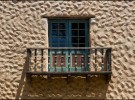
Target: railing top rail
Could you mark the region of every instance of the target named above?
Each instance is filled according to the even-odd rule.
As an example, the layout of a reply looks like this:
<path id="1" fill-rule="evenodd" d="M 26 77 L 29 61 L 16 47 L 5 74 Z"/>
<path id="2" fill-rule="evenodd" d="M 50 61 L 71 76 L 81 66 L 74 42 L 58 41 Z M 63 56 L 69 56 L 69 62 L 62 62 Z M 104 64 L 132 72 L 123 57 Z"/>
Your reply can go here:
<path id="1" fill-rule="evenodd" d="M 26 49 L 50 49 L 54 50 L 52 49 L 57 50 L 66 49 L 64 50 L 71 49 L 113 49 L 110 47 L 50 47 L 46 48 L 42 47 L 29 47 Z"/>

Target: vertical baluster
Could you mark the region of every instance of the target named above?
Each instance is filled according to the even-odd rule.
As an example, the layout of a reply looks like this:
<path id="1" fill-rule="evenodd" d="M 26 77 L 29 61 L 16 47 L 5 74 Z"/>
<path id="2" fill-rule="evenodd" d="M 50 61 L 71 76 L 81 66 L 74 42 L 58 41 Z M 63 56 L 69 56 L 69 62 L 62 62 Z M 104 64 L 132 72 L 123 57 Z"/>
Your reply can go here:
<path id="1" fill-rule="evenodd" d="M 57 56 L 55 54 L 54 63 L 55 67 L 54 65 L 55 68 L 55 73 L 57 70 L 56 71 L 57 61 Z"/>
<path id="2" fill-rule="evenodd" d="M 63 49 L 61 50 L 62 54 L 61 52 L 62 55 L 60 59 L 61 59 L 60 63 L 61 67 L 61 71 L 63 72 L 63 57 L 64 59 L 63 54 Z"/>
<path id="3" fill-rule="evenodd" d="M 82 67 L 84 67 L 84 55 L 82 55 L 81 58 L 81 72 L 82 70 L 83 72 Z"/>
<path id="4" fill-rule="evenodd" d="M 106 60 L 107 64 L 107 71 L 109 71 L 110 61 L 110 54 L 109 56 L 110 49 L 107 49 L 106 52 L 106 58 L 107 62 Z"/>
<path id="5" fill-rule="evenodd" d="M 89 56 L 88 53 L 89 53 L 88 49 L 83 50 L 86 52 L 85 55 L 85 71 L 88 71 L 89 70 L 88 65 L 89 65 L 88 60 L 89 60 L 88 57 Z"/>
<path id="6" fill-rule="evenodd" d="M 48 56 L 48 70 L 50 73 L 50 56 Z"/>
<path id="7" fill-rule="evenodd" d="M 83 65 L 81 63 L 81 73 L 83 70 L 82 69 Z"/>
<path id="8" fill-rule="evenodd" d="M 101 53 L 102 55 L 101 60 L 102 58 L 102 65 L 101 63 L 102 72 L 104 69 L 104 49 L 101 49 Z"/>
<path id="9" fill-rule="evenodd" d="M 34 63 L 35 61 L 34 71 L 36 71 L 37 65 L 37 49 L 35 49 L 35 56 Z"/>
<path id="10" fill-rule="evenodd" d="M 63 62 L 64 58 L 62 55 L 61 60 L 61 70 L 63 73 L 64 61 Z"/>
<path id="11" fill-rule="evenodd" d="M 106 58 L 107 62 L 106 60 L 107 64 L 105 65 L 107 65 L 107 69 L 106 69 L 108 72 L 109 68 L 109 49 L 107 49 L 106 52 Z"/>
<path id="12" fill-rule="evenodd" d="M 27 49 L 27 71 L 31 71 L 31 50 L 29 49 Z"/>
<path id="13" fill-rule="evenodd" d="M 41 50 L 41 73 L 43 70 L 43 54 L 44 50 L 42 48 Z"/>
<path id="14" fill-rule="evenodd" d="M 108 71 L 108 49 L 106 49 L 106 71 Z"/>
<path id="15" fill-rule="evenodd" d="M 75 71 L 77 71 L 77 50 L 75 50 L 75 57 L 74 55 L 75 59 Z"/>
<path id="16" fill-rule="evenodd" d="M 97 71 L 97 49 L 95 49 L 95 71 Z"/>
<path id="17" fill-rule="evenodd" d="M 109 49 L 108 53 L 109 57 L 108 55 L 109 61 L 108 71 L 112 70 L 111 69 L 111 49 Z"/>
<path id="18" fill-rule="evenodd" d="M 56 48 L 55 51 L 55 61 L 54 59 L 55 63 L 54 61 L 55 65 L 55 72 L 58 70 L 56 69 L 57 63 L 57 59 L 56 52 Z"/>
<path id="19" fill-rule="evenodd" d="M 81 57 L 81 73 L 82 71 L 83 61 L 83 57 Z"/>
<path id="20" fill-rule="evenodd" d="M 91 67 L 91 49 L 89 49 L 89 53 L 88 58 L 89 58 L 88 60 L 89 70 Z"/>
<path id="21" fill-rule="evenodd" d="M 74 67 L 74 71 L 76 71 L 76 63 L 77 65 L 76 60 L 76 55 L 74 55 L 74 62 L 75 66 Z"/>
<path id="22" fill-rule="evenodd" d="M 48 49 L 48 70 L 50 73 L 50 49 Z"/>
<path id="23" fill-rule="evenodd" d="M 68 49 L 68 72 L 70 72 L 70 66 L 72 66 L 71 62 L 70 59 L 71 61 L 70 49 Z"/>
<path id="24" fill-rule="evenodd" d="M 111 65 L 112 67 L 111 62 L 112 62 L 111 59 L 112 61 L 111 56 L 112 49 L 110 49 L 110 72 L 111 70 Z"/>

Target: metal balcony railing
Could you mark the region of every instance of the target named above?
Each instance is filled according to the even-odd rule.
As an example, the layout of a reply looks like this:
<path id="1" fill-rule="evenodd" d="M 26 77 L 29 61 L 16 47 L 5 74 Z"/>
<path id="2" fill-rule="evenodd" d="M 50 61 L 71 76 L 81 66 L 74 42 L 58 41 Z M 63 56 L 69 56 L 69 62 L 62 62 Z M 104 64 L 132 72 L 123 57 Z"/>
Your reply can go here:
<path id="1" fill-rule="evenodd" d="M 90 75 L 95 74 L 93 75 L 100 74 L 104 74 L 106 75 L 111 74 L 111 48 L 109 47 L 98 47 L 94 48 L 86 47 L 51 47 L 49 48 L 27 48 L 27 70 L 26 74 L 33 75 Z"/>

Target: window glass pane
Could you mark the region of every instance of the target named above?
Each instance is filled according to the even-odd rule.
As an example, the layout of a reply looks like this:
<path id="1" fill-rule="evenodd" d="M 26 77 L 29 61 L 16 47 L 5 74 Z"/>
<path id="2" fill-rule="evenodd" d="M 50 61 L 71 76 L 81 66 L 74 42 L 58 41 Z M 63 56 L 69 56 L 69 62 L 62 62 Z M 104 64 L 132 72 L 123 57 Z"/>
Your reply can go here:
<path id="1" fill-rule="evenodd" d="M 52 39 L 52 43 L 58 43 L 58 37 L 53 37 Z"/>
<path id="2" fill-rule="evenodd" d="M 72 37 L 72 43 L 78 43 L 78 37 Z"/>
<path id="3" fill-rule="evenodd" d="M 59 30 L 59 36 L 65 36 L 66 35 L 66 31 L 64 30 Z"/>
<path id="4" fill-rule="evenodd" d="M 58 29 L 58 23 L 52 23 L 52 29 Z"/>
<path id="5" fill-rule="evenodd" d="M 50 46 L 59 47 L 66 47 L 70 46 L 77 47 L 79 46 L 84 47 L 88 45 L 84 44 L 89 41 L 87 40 L 85 40 L 87 35 L 86 32 L 86 25 L 88 24 L 84 23 L 87 21 L 79 19 L 72 20 L 74 19 L 69 20 L 71 19 L 64 20 L 66 19 L 57 19 L 59 20 L 52 19 L 54 20 L 50 20 L 49 26 L 53 26 L 49 29 L 50 34 L 49 32 L 50 36 L 49 34 L 49 44 Z"/>
<path id="6" fill-rule="evenodd" d="M 72 23 L 72 29 L 78 29 L 78 23 Z"/>
<path id="7" fill-rule="evenodd" d="M 79 47 L 85 47 L 85 44 L 79 44 Z"/>
<path id="8" fill-rule="evenodd" d="M 78 47 L 78 44 L 72 44 L 73 47 Z"/>
<path id="9" fill-rule="evenodd" d="M 58 47 L 58 44 L 53 43 L 52 46 L 53 47 Z"/>
<path id="10" fill-rule="evenodd" d="M 79 29 L 85 29 L 85 23 L 79 23 Z"/>
<path id="11" fill-rule="evenodd" d="M 79 37 L 79 43 L 85 43 L 85 37 Z"/>
<path id="12" fill-rule="evenodd" d="M 59 44 L 60 47 L 66 47 L 66 44 Z"/>
<path id="13" fill-rule="evenodd" d="M 66 41 L 66 37 L 59 37 L 59 43 L 65 43 Z"/>
<path id="14" fill-rule="evenodd" d="M 72 30 L 72 36 L 78 36 L 78 30 Z"/>
<path id="15" fill-rule="evenodd" d="M 65 29 L 65 23 L 59 23 L 59 29 Z"/>
<path id="16" fill-rule="evenodd" d="M 52 36 L 58 36 L 58 30 L 52 30 Z"/>
<path id="17" fill-rule="evenodd" d="M 79 30 L 79 36 L 85 36 L 85 30 Z"/>

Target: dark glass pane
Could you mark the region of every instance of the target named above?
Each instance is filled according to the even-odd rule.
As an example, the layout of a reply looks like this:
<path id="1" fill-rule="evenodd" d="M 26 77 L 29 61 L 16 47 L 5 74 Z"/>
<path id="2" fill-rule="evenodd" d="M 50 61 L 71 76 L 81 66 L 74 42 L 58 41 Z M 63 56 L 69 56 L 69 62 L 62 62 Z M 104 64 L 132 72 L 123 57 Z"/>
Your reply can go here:
<path id="1" fill-rule="evenodd" d="M 79 43 L 84 43 L 85 45 L 85 37 L 79 37 Z"/>
<path id="2" fill-rule="evenodd" d="M 67 34 L 65 32 L 67 31 L 64 30 L 59 30 L 59 36 L 65 36 Z"/>
<path id="3" fill-rule="evenodd" d="M 53 47 L 58 47 L 58 44 L 53 43 L 52 46 Z"/>
<path id="4" fill-rule="evenodd" d="M 52 30 L 52 36 L 58 36 L 58 30 Z"/>
<path id="5" fill-rule="evenodd" d="M 66 37 L 59 37 L 59 43 L 65 43 L 66 41 Z"/>
<path id="6" fill-rule="evenodd" d="M 72 43 L 78 43 L 78 37 L 72 37 Z"/>
<path id="7" fill-rule="evenodd" d="M 78 47 L 78 44 L 72 44 L 73 47 Z"/>
<path id="8" fill-rule="evenodd" d="M 79 44 L 79 47 L 85 47 L 85 44 Z"/>
<path id="9" fill-rule="evenodd" d="M 59 44 L 60 47 L 66 47 L 66 44 Z"/>
<path id="10" fill-rule="evenodd" d="M 79 36 L 85 36 L 85 30 L 79 30 Z"/>
<path id="11" fill-rule="evenodd" d="M 78 36 L 78 30 L 72 30 L 72 36 Z"/>
<path id="12" fill-rule="evenodd" d="M 65 23 L 59 23 L 59 29 L 65 29 Z"/>
<path id="13" fill-rule="evenodd" d="M 79 23 L 79 29 L 85 29 L 85 23 Z"/>
<path id="14" fill-rule="evenodd" d="M 53 37 L 52 39 L 52 43 L 58 43 L 58 38 L 57 37 Z"/>
<path id="15" fill-rule="evenodd" d="M 50 38 L 49 39 L 49 45 L 53 44 L 50 42 L 52 42 Z"/>
<path id="16" fill-rule="evenodd" d="M 58 23 L 52 23 L 52 29 L 58 29 Z"/>
<path id="17" fill-rule="evenodd" d="M 78 23 L 72 23 L 72 29 L 78 29 Z"/>

